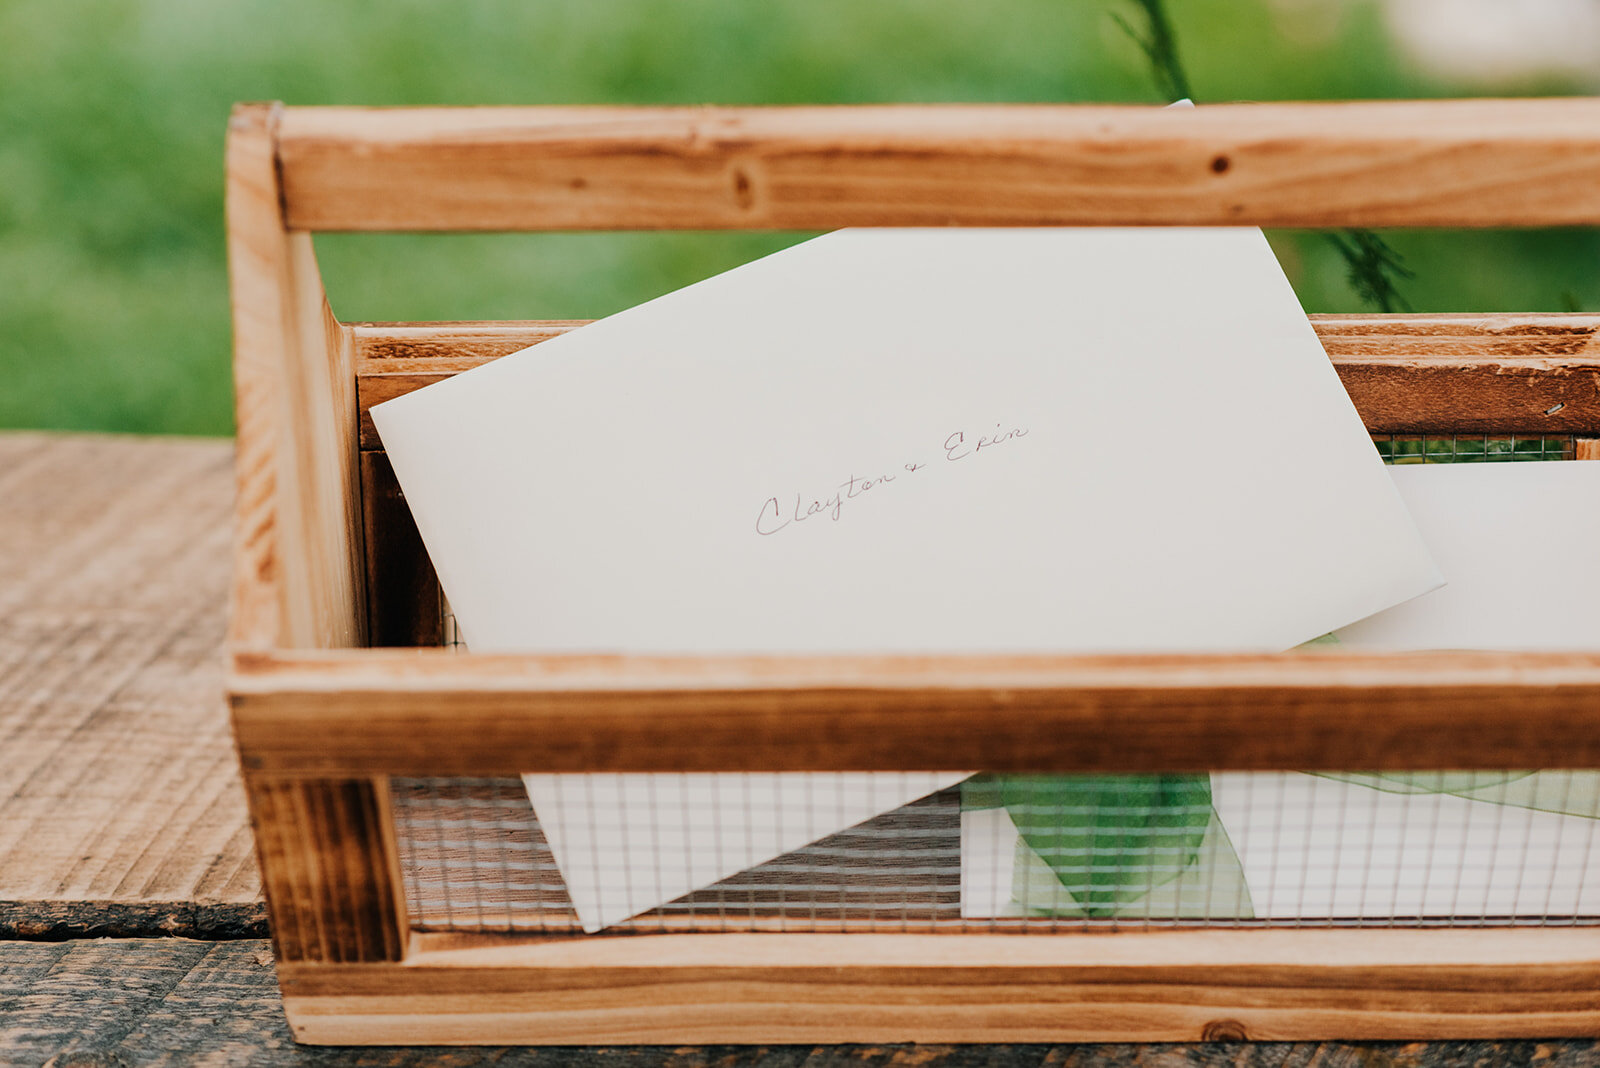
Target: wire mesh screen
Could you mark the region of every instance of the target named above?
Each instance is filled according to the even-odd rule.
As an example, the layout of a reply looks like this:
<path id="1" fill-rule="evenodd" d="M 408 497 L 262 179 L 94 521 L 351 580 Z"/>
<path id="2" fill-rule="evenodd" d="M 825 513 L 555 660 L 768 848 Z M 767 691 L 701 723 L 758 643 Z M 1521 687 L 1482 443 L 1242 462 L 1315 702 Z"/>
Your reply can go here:
<path id="1" fill-rule="evenodd" d="M 1385 462 L 1394 464 L 1569 460 L 1574 458 L 1575 440 L 1571 435 L 1546 436 L 1487 435 L 1459 436 L 1373 435 L 1374 443 Z"/>
<path id="2" fill-rule="evenodd" d="M 554 933 L 764 930 L 855 931 L 1277 924 L 1346 926 L 1600 924 L 1600 772 L 1547 771 L 1535 773 L 1420 773 L 1407 775 L 1236 773 L 1191 776 L 981 775 L 854 823 L 839 814 L 863 784 L 836 774 L 561 776 L 569 796 L 542 808 L 548 835 L 521 779 L 396 779 L 394 793 L 411 921 L 420 928 Z M 769 780 L 782 779 L 810 803 L 740 807 Z M 928 780 L 914 773 L 879 773 L 871 790 L 881 796 L 917 792 Z"/>
<path id="3" fill-rule="evenodd" d="M 677 803 L 670 813 L 611 811 L 595 801 L 593 786 L 619 776 L 561 776 L 572 796 L 545 813 L 566 842 L 589 835 L 614 847 L 608 851 L 569 849 L 559 864 L 520 779 L 395 780 L 394 791 L 405 881 L 414 924 L 423 928 L 570 931 L 585 929 L 670 930 L 897 928 L 961 922 L 960 790 L 939 791 L 784 852 L 779 842 L 797 837 L 780 823 L 823 825 L 838 821 L 829 812 L 742 811 L 744 827 L 725 827 L 728 806 L 743 804 L 743 788 L 759 776 L 723 776 L 721 803 L 682 802 L 693 791 L 667 788 L 659 776 L 647 776 Z M 770 852 L 768 858 L 681 893 L 703 876 Z M 594 822 L 598 818 L 635 833 L 621 846 Z M 821 783 L 810 784 L 818 808 L 834 803 Z M 755 822 L 770 825 L 765 837 L 750 828 Z M 681 782 L 710 776 L 667 776 Z"/>
<path id="4" fill-rule="evenodd" d="M 676 774 L 393 779 L 392 792 L 404 885 L 412 924 L 426 930 L 532 932 L 1056 930 L 1109 927 L 1294 925 L 1403 926 L 1600 925 L 1600 771 L 1494 772 L 1490 773 L 1316 774 L 1289 772 L 1194 775 Z M 1380 454 L 1390 464 L 1572 459 L 1572 436 L 1395 436 L 1373 436 Z M 462 647 L 455 620 L 445 608 L 445 644 Z"/>

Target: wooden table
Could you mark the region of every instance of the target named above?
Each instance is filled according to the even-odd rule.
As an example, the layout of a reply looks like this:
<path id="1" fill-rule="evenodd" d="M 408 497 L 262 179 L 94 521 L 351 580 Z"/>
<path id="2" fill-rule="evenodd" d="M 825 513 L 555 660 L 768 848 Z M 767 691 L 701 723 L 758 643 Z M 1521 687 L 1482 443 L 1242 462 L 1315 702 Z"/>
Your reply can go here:
<path id="1" fill-rule="evenodd" d="M 221 694 L 220 654 L 230 542 L 230 446 L 220 441 L 0 432 L 0 1065 L 291 1064 L 341 1065 L 480 1064 L 706 1065 L 945 1064 L 1338 1065 L 1487 1064 L 1600 1065 L 1596 1042 L 1387 1044 L 1220 1044 L 1193 1046 L 828 1047 L 383 1050 L 295 1047 L 282 1017 L 244 805 Z"/>

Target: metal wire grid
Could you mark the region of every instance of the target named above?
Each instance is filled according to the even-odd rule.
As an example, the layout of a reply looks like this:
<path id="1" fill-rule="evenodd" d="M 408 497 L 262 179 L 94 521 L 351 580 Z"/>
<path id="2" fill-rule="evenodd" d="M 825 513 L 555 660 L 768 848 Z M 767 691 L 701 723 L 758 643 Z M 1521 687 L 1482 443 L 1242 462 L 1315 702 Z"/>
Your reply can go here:
<path id="1" fill-rule="evenodd" d="M 1385 462 L 1392 464 L 1569 460 L 1574 458 L 1575 440 L 1573 435 L 1544 436 L 1489 435 L 1468 436 L 1373 435 L 1374 444 Z"/>
<path id="2" fill-rule="evenodd" d="M 661 891 L 661 875 L 691 862 L 682 844 L 642 833 L 613 855 L 587 857 L 585 872 L 553 853 L 518 779 L 408 779 L 393 783 L 404 879 L 413 925 L 425 929 L 579 934 L 586 925 L 568 892 L 569 880 L 587 888 L 588 929 L 621 932 L 768 930 L 820 931 L 1043 930 L 1178 926 L 1392 926 L 1593 925 L 1600 922 L 1600 773 L 1561 771 L 1462 778 L 1441 773 L 1385 783 L 1286 772 L 1200 775 L 1155 805 L 1157 777 L 1035 776 L 1013 783 L 998 808 L 974 797 L 994 784 L 947 789 L 675 897 Z M 683 815 L 702 849 L 718 848 L 718 813 L 709 806 Z M 595 921 L 594 888 L 608 885 L 633 897 L 617 921 Z M 836 801 L 818 775 L 811 816 L 825 824 Z M 551 817 L 583 825 L 595 812 L 579 803 Z M 773 811 L 771 820 L 804 818 L 805 813 Z M 640 812 L 636 828 L 649 827 L 651 815 Z"/>
<path id="3" fill-rule="evenodd" d="M 663 874 L 691 864 L 686 844 L 716 849 L 726 809 L 701 802 L 674 815 L 674 835 L 624 834 L 609 852 L 557 857 L 519 778 L 394 779 L 393 794 L 404 882 L 413 926 L 433 930 L 577 933 L 597 929 L 595 893 L 626 891 L 625 916 L 602 925 L 606 933 L 753 930 L 1053 930 L 1174 926 L 1459 926 L 1600 924 L 1600 773 L 1548 771 L 1484 776 L 1328 777 L 1286 772 L 1180 777 L 1036 776 L 974 780 L 850 826 L 828 822 L 838 791 L 820 774 L 805 785 L 805 812 L 771 811 L 765 823 L 809 822 L 831 831 L 796 849 L 749 856 L 760 861 L 678 895 Z M 1487 462 L 1572 459 L 1572 436 L 1373 436 L 1386 463 Z M 577 827 L 557 827 L 561 841 L 597 834 L 595 807 L 579 803 L 546 814 Z M 446 604 L 443 632 L 447 646 L 465 648 Z M 620 821 L 648 829 L 650 814 L 639 810 Z"/>
<path id="4" fill-rule="evenodd" d="M 514 778 L 477 779 L 395 779 L 393 789 L 402 868 L 412 923 L 423 929 L 577 932 L 582 927 L 568 890 L 568 877 L 581 876 L 589 886 L 631 882 L 639 893 L 638 914 L 607 929 L 632 931 L 766 929 L 821 930 L 884 930 L 961 923 L 961 846 L 959 791 L 945 790 L 829 835 L 669 901 L 654 887 L 664 869 L 682 870 L 688 856 L 649 840 L 637 840 L 617 855 L 596 861 L 590 871 L 561 870 L 520 781 Z M 714 849 L 719 828 L 716 810 L 688 812 L 686 823 Z M 594 813 L 576 804 L 555 818 L 582 826 Z M 819 787 L 817 805 L 828 803 Z"/>

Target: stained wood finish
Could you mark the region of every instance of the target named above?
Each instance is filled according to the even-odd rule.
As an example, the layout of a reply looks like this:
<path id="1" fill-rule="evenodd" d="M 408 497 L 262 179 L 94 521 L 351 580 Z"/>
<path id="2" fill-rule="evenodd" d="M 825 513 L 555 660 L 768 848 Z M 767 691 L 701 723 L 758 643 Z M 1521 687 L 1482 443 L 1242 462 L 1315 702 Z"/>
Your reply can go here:
<path id="1" fill-rule="evenodd" d="M 1530 434 L 1592 433 L 1600 429 L 1600 314 L 1495 314 L 1489 315 L 1322 315 L 1309 317 L 1366 426 L 1375 433 Z"/>
<path id="2" fill-rule="evenodd" d="M 588 320 L 407 323 L 360 323 L 349 326 L 356 374 L 360 448 L 367 450 L 382 448 L 370 415 L 371 407 L 511 353 L 587 325 Z"/>
<path id="3" fill-rule="evenodd" d="M 386 778 L 278 782 L 247 778 L 246 785 L 272 922 L 273 939 L 280 962 L 367 962 L 400 960 L 407 926 L 392 829 Z"/>
<path id="4" fill-rule="evenodd" d="M 791 1068 L 843 1064 L 897 1068 L 983 1065 L 992 1068 L 1307 1068 L 1312 1065 L 1371 1065 L 1383 1068 L 1536 1063 L 1543 1068 L 1589 1068 L 1600 1063 L 1600 1048 L 1593 1040 L 1348 1043 L 1224 1042 L 1177 1045 L 946 1045 L 630 1047 L 610 1043 L 591 1047 L 481 1047 L 451 1051 L 435 1047 L 312 1049 L 296 1045 L 284 1017 L 268 944 L 257 939 L 211 944 L 173 938 L 147 940 L 0 944 L 0 1063 L 15 1064 L 166 1066 L 287 1068 L 312 1064 L 336 1068 L 417 1068 L 440 1065 L 518 1068 L 705 1068 L 709 1065 Z"/>
<path id="5" fill-rule="evenodd" d="M 69 932 L 194 933 L 261 921 L 260 889 L 222 688 L 224 619 L 230 570 L 231 448 L 225 441 L 0 432 L 0 936 L 53 937 Z"/>
<path id="6" fill-rule="evenodd" d="M 1496 314 L 1492 315 L 1313 315 L 1310 319 L 1366 425 L 1373 433 L 1556 434 L 1600 431 L 1600 316 L 1588 314 Z M 362 449 L 382 448 L 369 414 L 370 407 L 582 326 L 582 321 L 545 322 L 360 324 L 352 328 Z"/>
<path id="7" fill-rule="evenodd" d="M 1139 655 L 1084 657 L 537 657 L 461 655 L 445 650 L 371 650 L 358 653 L 252 654 L 236 657 L 231 685 L 236 735 L 247 770 L 313 776 L 503 774 L 533 771 L 895 770 L 946 769 L 1119 771 L 1597 767 L 1600 758 L 1600 654 L 1466 652 L 1377 654 L 1342 651 L 1271 655 Z"/>
<path id="8" fill-rule="evenodd" d="M 237 546 L 231 641 L 240 647 L 342 647 L 362 644 L 365 635 L 356 450 L 356 414 L 349 337 L 328 310 L 308 233 L 287 232 L 282 219 L 276 137 L 282 110 L 278 105 L 240 105 L 230 119 L 227 155 L 227 223 L 234 344 L 237 448 Z"/>
<path id="9" fill-rule="evenodd" d="M 369 641 L 376 646 L 439 646 L 442 642 L 442 604 L 437 577 L 386 454 L 380 452 L 361 452 L 360 457 L 366 594 Z"/>
<path id="10" fill-rule="evenodd" d="M 229 137 L 229 225 L 241 439 L 233 708 L 292 1019 L 310 1041 L 691 1040 L 697 1038 L 1047 1038 L 1580 1033 L 1600 1029 L 1600 956 L 1590 931 L 1472 933 L 1460 942 L 1329 932 L 1278 942 L 1230 931 L 1083 939 L 895 936 L 881 945 L 846 936 L 589 939 L 510 945 L 402 944 L 406 928 L 385 793 L 388 775 L 608 770 L 988 768 L 1082 770 L 1600 766 L 1600 656 L 1586 655 L 760 659 L 486 658 L 425 651 L 340 651 L 366 637 L 362 522 L 389 508 L 379 460 L 366 460 L 367 516 L 359 510 L 357 371 L 381 388 L 504 353 L 500 324 L 413 337 L 415 356 L 379 351 L 380 332 L 343 329 L 325 308 L 307 229 L 817 228 L 844 225 L 1048 224 L 1533 225 L 1600 222 L 1600 100 L 1216 107 L 1184 112 L 1121 108 L 507 109 L 396 111 L 241 108 Z M 1519 322 L 1342 322 L 1342 370 L 1376 431 L 1594 432 L 1592 319 Z M 542 324 L 517 340 L 558 334 L 572 324 Z"/>
<path id="11" fill-rule="evenodd" d="M 1053 105 L 747 108 L 286 109 L 280 130 L 287 222 L 307 230 L 820 229 L 842 226 L 1048 225 L 1476 226 L 1587 225 L 1600 219 L 1600 100 L 1572 99 L 1209 105 L 1182 112 L 1157 108 Z"/>
<path id="12" fill-rule="evenodd" d="M 1129 932 L 1107 935 L 675 935 L 549 940 L 411 953 L 405 966 L 280 967 L 286 1010 L 297 1039 L 309 1043 L 834 1042 L 1074 1042 L 1268 1039 L 1585 1036 L 1600 1032 L 1600 933 L 1593 930 L 1405 931 L 1282 930 Z"/>

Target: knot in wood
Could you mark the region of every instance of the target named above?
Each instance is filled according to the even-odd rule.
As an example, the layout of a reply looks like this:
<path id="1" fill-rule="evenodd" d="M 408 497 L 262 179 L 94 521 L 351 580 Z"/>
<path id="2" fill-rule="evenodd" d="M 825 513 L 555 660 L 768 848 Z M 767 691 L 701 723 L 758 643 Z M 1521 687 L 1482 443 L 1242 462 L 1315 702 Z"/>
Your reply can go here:
<path id="1" fill-rule="evenodd" d="M 1237 1020 L 1229 1019 L 1222 1019 L 1209 1022 L 1202 1028 L 1202 1040 L 1209 1042 L 1236 1042 L 1247 1041 L 1248 1037 L 1243 1023 Z"/>

